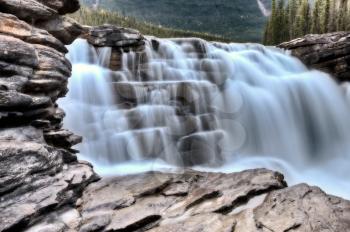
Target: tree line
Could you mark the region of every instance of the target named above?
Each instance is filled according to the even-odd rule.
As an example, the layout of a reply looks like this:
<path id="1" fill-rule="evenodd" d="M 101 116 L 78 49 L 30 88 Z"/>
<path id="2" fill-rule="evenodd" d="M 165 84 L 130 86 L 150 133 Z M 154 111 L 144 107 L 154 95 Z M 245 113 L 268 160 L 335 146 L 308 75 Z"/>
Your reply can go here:
<path id="1" fill-rule="evenodd" d="M 139 20 L 133 17 L 129 17 L 116 11 L 105 10 L 101 8 L 96 7 L 92 7 L 82 6 L 80 10 L 69 16 L 84 25 L 94 26 L 106 24 L 112 24 L 117 25 L 122 27 L 133 28 L 139 30 L 142 34 L 147 35 L 152 35 L 163 38 L 176 37 L 198 37 L 207 40 L 212 41 L 231 42 L 231 40 L 227 38 L 217 35 L 206 33 L 189 31 L 164 27 L 154 24 Z"/>
<path id="2" fill-rule="evenodd" d="M 272 0 L 272 7 L 271 14 L 266 25 L 264 36 L 264 44 L 269 45 L 273 45 L 309 34 L 319 34 L 337 31 L 350 31 L 350 8 L 349 6 L 350 0 L 288 0 L 288 3 L 284 0 Z"/>

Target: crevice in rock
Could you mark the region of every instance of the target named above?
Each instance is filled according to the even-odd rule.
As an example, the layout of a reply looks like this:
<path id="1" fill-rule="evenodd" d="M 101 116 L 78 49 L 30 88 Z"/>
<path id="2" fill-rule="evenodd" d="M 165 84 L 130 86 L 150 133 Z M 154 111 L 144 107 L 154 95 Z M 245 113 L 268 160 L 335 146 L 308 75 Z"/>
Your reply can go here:
<path id="1" fill-rule="evenodd" d="M 295 230 L 301 226 L 301 224 L 296 224 L 291 227 L 283 231 L 284 232 L 289 232 L 293 230 Z"/>
<path id="2" fill-rule="evenodd" d="M 245 195 L 244 196 L 240 196 L 233 201 L 231 205 L 224 206 L 221 208 L 215 211 L 214 212 L 226 215 L 227 214 L 231 212 L 236 208 L 243 205 L 247 204 L 252 198 L 268 193 L 272 191 L 280 189 L 281 188 L 276 186 L 272 186 L 268 188 L 263 190 L 258 190 L 260 191 L 253 190 L 249 192 Z"/>
<path id="3" fill-rule="evenodd" d="M 142 228 L 144 230 L 142 231 L 152 228 L 161 218 L 161 216 L 159 215 L 151 215 L 146 217 L 141 220 L 130 225 L 125 228 L 116 230 L 108 230 L 108 229 L 105 231 L 112 232 L 131 232 L 136 231 Z"/>
<path id="4" fill-rule="evenodd" d="M 223 194 L 219 191 L 214 191 L 212 192 L 211 192 L 207 194 L 203 195 L 203 196 L 187 205 L 185 209 L 187 210 L 192 207 L 201 203 L 207 200 L 209 200 L 215 198 L 216 198 L 222 195 Z"/>
<path id="5" fill-rule="evenodd" d="M 169 186 L 172 182 L 172 179 L 171 179 L 169 180 L 168 180 L 159 186 L 156 187 L 152 189 L 150 189 L 140 194 L 135 196 L 137 198 L 145 197 L 148 196 L 152 195 L 161 194 L 163 190 Z"/>

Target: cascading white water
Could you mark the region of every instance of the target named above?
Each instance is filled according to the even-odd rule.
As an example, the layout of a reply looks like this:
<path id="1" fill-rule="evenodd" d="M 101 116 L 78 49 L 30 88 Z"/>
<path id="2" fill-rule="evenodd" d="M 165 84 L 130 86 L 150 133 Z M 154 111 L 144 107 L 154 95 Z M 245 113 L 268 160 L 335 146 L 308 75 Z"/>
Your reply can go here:
<path id="1" fill-rule="evenodd" d="M 321 186 L 329 192 L 350 198 L 350 183 L 346 178 L 350 173 L 350 123 L 347 119 L 350 115 L 350 107 L 344 90 L 325 73 L 308 70 L 301 62 L 282 51 L 255 44 L 232 44 L 210 43 L 197 39 L 159 39 L 148 37 L 146 43 L 145 50 L 141 52 L 126 52 L 122 54 L 122 68 L 118 71 L 108 70 L 111 48 L 101 48 L 96 51 L 83 40 L 77 40 L 70 46 L 68 57 L 73 64 L 73 75 L 69 82 L 69 95 L 59 103 L 66 110 L 65 126 L 76 133 L 84 136 L 84 142 L 78 147 L 85 159 L 91 160 L 102 174 L 115 174 L 145 171 L 151 169 L 190 166 L 200 170 L 223 171 L 228 172 L 251 168 L 265 167 L 282 171 L 291 184 L 304 181 Z"/>

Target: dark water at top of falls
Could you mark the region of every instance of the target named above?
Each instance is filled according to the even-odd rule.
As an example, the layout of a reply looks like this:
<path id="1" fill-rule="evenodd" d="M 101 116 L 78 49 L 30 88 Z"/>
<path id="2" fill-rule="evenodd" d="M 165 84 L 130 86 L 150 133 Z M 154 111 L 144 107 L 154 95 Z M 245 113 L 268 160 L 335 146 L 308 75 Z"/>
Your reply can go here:
<path id="1" fill-rule="evenodd" d="M 69 95 L 60 102 L 66 112 L 65 126 L 78 134 L 84 136 L 84 141 L 78 148 L 84 158 L 94 163 L 97 171 L 103 174 L 121 174 L 170 168 L 190 166 L 202 170 L 231 172 L 249 168 L 264 167 L 284 172 L 290 184 L 306 182 L 320 186 L 328 192 L 350 198 L 350 183 L 346 178 L 350 173 L 350 123 L 348 119 L 350 115 L 350 108 L 344 89 L 336 83 L 326 74 L 308 69 L 296 59 L 281 51 L 254 44 L 232 44 L 210 43 L 196 39 L 163 39 L 149 38 L 144 52 L 126 52 L 121 55 L 122 65 L 119 71 L 112 71 L 108 69 L 112 48 L 101 48 L 96 51 L 83 40 L 77 40 L 70 47 L 68 56 L 73 64 L 73 75 L 69 82 Z"/>

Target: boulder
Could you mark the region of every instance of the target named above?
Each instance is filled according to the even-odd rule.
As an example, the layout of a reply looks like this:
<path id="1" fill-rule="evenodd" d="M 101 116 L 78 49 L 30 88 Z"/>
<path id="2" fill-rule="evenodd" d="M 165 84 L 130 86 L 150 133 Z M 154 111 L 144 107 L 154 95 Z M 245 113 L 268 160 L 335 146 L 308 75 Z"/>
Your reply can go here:
<path id="1" fill-rule="evenodd" d="M 0 6 L 1 12 L 15 15 L 19 18 L 31 23 L 36 21 L 39 20 L 46 20 L 51 18 L 58 14 L 59 13 L 55 10 L 35 0 L 1 0 L 0 2 Z"/>
<path id="2" fill-rule="evenodd" d="M 114 25 L 109 25 L 107 24 L 102 26 L 92 27 L 90 28 L 88 33 L 85 36 L 89 43 L 97 47 L 117 47 L 121 48 L 128 47 L 136 47 L 140 46 L 144 44 L 144 38 L 140 32 L 136 30 L 128 28 L 119 27 Z"/>
<path id="3" fill-rule="evenodd" d="M 56 71 L 68 77 L 71 75 L 71 71 L 72 67 L 70 63 L 64 55 L 56 50 L 50 47 L 45 46 L 36 44 L 34 46 L 38 55 L 38 69 L 39 69 L 43 71 Z"/>
<path id="4" fill-rule="evenodd" d="M 17 91 L 15 92 L 21 91 L 27 82 L 28 80 L 28 78 L 22 76 L 18 76 L 14 75 L 15 76 L 5 77 L 1 77 L 0 80 L 0 90 L 4 90 Z"/>
<path id="5" fill-rule="evenodd" d="M 70 165 L 64 167 L 63 171 L 53 175 L 46 174 L 36 179 L 30 179 L 26 186 L 12 191 L 10 195 L 3 196 L 3 199 L 0 203 L 0 208 L 2 213 L 0 216 L 0 231 L 6 231 L 8 230 L 17 231 L 24 228 L 28 225 L 33 224 L 37 218 L 43 215 L 47 215 L 48 212 L 58 210 L 62 205 L 69 204 L 74 204 L 84 188 L 89 183 L 96 180 L 96 176 L 90 167 L 84 164 L 78 164 Z"/>
<path id="6" fill-rule="evenodd" d="M 51 105 L 51 101 L 50 98 L 46 97 L 36 97 L 16 92 L 18 91 L 1 91 L 0 89 L 0 110 L 4 111 L 7 110 L 17 110 L 21 112 L 22 112 L 43 107 L 47 107 Z"/>
<path id="7" fill-rule="evenodd" d="M 44 135 L 45 139 L 48 144 L 51 144 L 57 147 L 68 148 L 72 147 L 73 146 L 82 142 L 82 137 L 80 136 L 78 136 L 71 132 L 67 130 L 62 129 L 60 130 L 45 132 Z"/>
<path id="8" fill-rule="evenodd" d="M 350 231 L 350 202 L 343 199 L 325 194 L 324 192 L 317 187 L 311 187 L 305 184 L 301 184 L 289 188 L 276 191 L 268 194 L 264 202 L 254 210 L 256 224 L 259 229 L 271 231 L 294 231 L 298 232 L 311 231 Z"/>
<path id="9" fill-rule="evenodd" d="M 14 37 L 0 34 L 0 60 L 6 62 L 10 62 L 17 65 L 21 65 L 34 68 L 37 68 L 39 63 L 37 54 L 34 45 L 25 42 L 21 40 Z"/>
<path id="10" fill-rule="evenodd" d="M 0 77 L 7 77 L 17 75 L 25 77 L 30 77 L 32 76 L 34 72 L 33 68 L 29 67 L 6 62 L 0 60 L 0 68 L 1 72 Z"/>
<path id="11" fill-rule="evenodd" d="M 0 33 L 8 35 L 21 39 L 26 42 L 34 44 L 40 44 L 52 47 L 61 52 L 65 53 L 68 51 L 65 47 L 61 42 L 46 31 L 34 27 L 23 21 L 18 19 L 15 15 L 0 13 Z"/>
<path id="12" fill-rule="evenodd" d="M 55 0 L 51 1 L 43 0 L 0 0 L 0 6 L 1 12 L 11 14 L 16 16 L 21 19 L 31 23 L 48 20 L 57 17 L 57 16 L 75 12 L 80 8 L 79 0 Z"/>
<path id="13" fill-rule="evenodd" d="M 36 23 L 36 26 L 47 31 L 54 36 L 63 43 L 67 45 L 72 43 L 75 39 L 83 33 L 84 33 L 86 29 L 73 19 L 68 17 L 62 16 L 58 16 L 49 20 L 43 21 Z"/>
<path id="14" fill-rule="evenodd" d="M 89 183 L 98 179 L 94 173 L 91 166 L 85 163 L 80 163 L 68 156 L 72 156 L 72 154 L 67 154 L 67 151 L 47 145 L 45 141 L 41 130 L 30 127 L 18 127 L 10 129 L 0 129 L 0 208 L 1 212 L 0 219 L 0 231 L 6 231 L 10 230 L 15 231 L 23 228 L 42 215 L 66 204 L 70 204 L 74 203 L 80 195 L 83 188 Z"/>
<path id="15" fill-rule="evenodd" d="M 79 211 L 77 209 L 70 207 L 65 207 L 62 209 L 60 209 L 51 213 L 45 217 L 45 219 L 38 223 L 34 224 L 30 229 L 26 230 L 26 232 L 40 232 L 38 231 L 44 232 L 51 231 L 49 232 L 60 231 L 77 231 L 79 230 L 79 226 L 81 222 Z"/>
<path id="16" fill-rule="evenodd" d="M 43 0 L 38 0 L 38 2 L 40 2 L 45 5 L 59 12 L 59 14 L 65 15 L 63 14 L 73 13 L 80 9 L 80 5 L 79 0 L 49 0 L 51 1 Z"/>
<path id="17" fill-rule="evenodd" d="M 350 81 L 350 32 L 333 32 L 335 33 L 321 34 L 312 34 L 287 42 L 280 44 L 279 47 L 285 49 L 290 50 L 292 54 L 303 61 L 307 66 L 327 72 L 334 76 L 336 80 L 341 81 Z"/>

